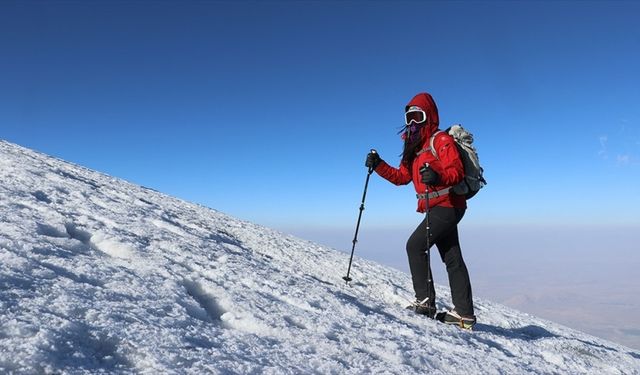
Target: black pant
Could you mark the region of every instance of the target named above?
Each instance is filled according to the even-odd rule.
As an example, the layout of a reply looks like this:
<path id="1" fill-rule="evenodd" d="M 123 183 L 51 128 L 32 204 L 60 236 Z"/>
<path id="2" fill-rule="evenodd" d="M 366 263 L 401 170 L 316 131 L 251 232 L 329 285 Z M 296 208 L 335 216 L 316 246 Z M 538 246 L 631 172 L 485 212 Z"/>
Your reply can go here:
<path id="1" fill-rule="evenodd" d="M 464 215 L 465 209 L 435 206 L 430 210 L 428 217 L 430 225 L 430 245 L 436 244 L 442 260 L 446 265 L 452 297 L 452 301 L 456 311 L 462 315 L 474 315 L 471 286 L 468 272 L 462 256 L 459 242 L 457 225 Z M 426 255 L 427 245 L 427 218 L 425 217 L 409 238 L 406 246 L 415 294 L 420 301 L 430 296 L 429 302 L 435 303 L 435 291 L 432 280 L 429 286 L 427 273 L 431 274 Z"/>

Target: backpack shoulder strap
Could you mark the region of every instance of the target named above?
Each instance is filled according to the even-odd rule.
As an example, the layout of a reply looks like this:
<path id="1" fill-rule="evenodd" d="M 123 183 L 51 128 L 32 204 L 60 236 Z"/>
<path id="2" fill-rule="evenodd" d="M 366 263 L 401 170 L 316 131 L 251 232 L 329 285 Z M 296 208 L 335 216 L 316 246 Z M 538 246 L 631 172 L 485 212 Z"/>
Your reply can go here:
<path id="1" fill-rule="evenodd" d="M 434 143 L 436 137 L 439 133 L 443 133 L 445 132 L 441 130 L 437 130 L 430 138 L 429 145 L 429 147 L 421 149 L 421 150 L 416 153 L 416 157 L 417 156 L 425 152 L 431 152 L 434 156 L 434 157 L 438 158 L 437 154 L 435 150 Z"/>

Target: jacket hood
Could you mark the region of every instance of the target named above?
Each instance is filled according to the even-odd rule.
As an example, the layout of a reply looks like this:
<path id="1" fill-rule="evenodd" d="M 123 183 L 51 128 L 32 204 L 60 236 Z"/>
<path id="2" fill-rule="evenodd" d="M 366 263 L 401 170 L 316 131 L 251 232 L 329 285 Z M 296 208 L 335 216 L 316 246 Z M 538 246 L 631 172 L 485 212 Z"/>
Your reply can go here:
<path id="1" fill-rule="evenodd" d="M 422 109 L 426 113 L 427 117 L 426 125 L 422 127 L 421 132 L 422 136 L 431 136 L 438 129 L 439 125 L 439 121 L 438 110 L 434 100 L 430 94 L 426 93 L 419 93 L 413 97 L 405 107 L 405 111 L 412 106 L 417 106 Z"/>

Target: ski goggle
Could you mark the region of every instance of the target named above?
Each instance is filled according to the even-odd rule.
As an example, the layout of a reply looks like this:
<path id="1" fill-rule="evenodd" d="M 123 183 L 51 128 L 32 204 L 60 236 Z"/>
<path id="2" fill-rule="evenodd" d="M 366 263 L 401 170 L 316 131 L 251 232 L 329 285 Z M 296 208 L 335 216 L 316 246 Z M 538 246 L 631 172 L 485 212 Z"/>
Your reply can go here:
<path id="1" fill-rule="evenodd" d="M 409 125 L 413 122 L 417 124 L 418 124 L 422 123 L 426 121 L 426 114 L 423 110 L 418 107 L 410 107 L 405 114 L 405 125 Z"/>

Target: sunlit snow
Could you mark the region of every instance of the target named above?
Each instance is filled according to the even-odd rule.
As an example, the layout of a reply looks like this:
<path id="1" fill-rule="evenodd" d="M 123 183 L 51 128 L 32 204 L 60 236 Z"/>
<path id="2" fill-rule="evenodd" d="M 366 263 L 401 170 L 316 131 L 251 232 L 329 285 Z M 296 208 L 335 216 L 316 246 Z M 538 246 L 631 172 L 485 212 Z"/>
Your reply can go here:
<path id="1" fill-rule="evenodd" d="M 351 274 L 354 280 L 348 287 L 343 280 L 349 255 L 231 217 L 214 210 L 196 205 L 5 142 L 0 142 L 0 373 L 31 374 L 133 373 L 148 374 L 352 374 L 427 374 L 640 374 L 640 352 L 487 301 L 475 299 L 479 323 L 472 333 L 415 315 L 403 308 L 412 297 L 409 275 L 356 257 Z M 438 286 L 438 308 L 450 308 L 448 288 Z"/>

